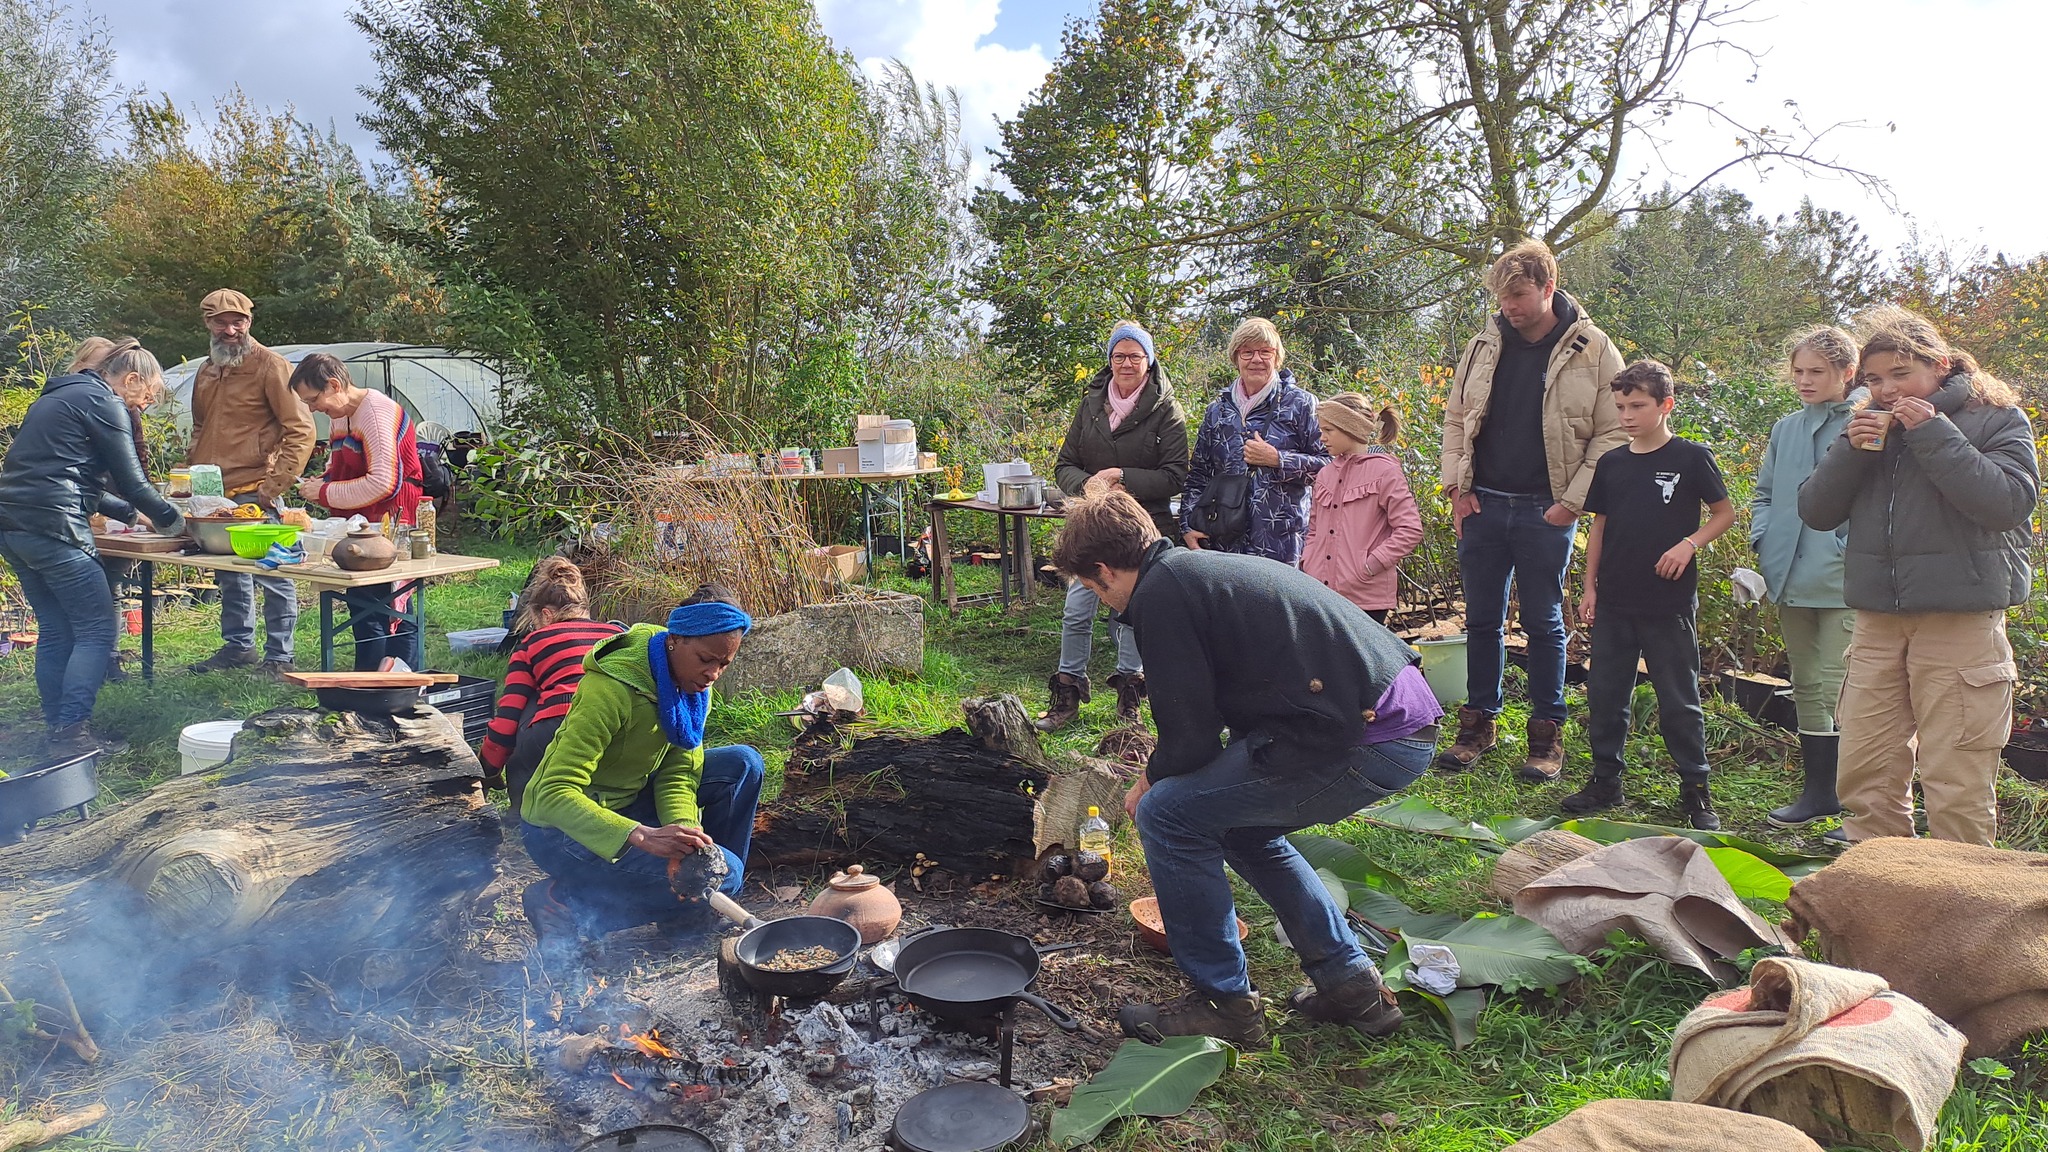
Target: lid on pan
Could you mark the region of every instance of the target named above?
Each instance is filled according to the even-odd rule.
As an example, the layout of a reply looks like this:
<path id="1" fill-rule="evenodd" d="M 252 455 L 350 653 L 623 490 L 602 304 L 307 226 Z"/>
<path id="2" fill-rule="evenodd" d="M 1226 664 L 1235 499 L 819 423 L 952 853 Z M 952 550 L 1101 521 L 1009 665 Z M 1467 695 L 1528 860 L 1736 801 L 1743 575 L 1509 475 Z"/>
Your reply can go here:
<path id="1" fill-rule="evenodd" d="M 716 1145 L 709 1139 L 692 1129 L 671 1125 L 649 1124 L 604 1134 L 577 1147 L 576 1152 L 692 1152 L 718 1152 Z"/>
<path id="2" fill-rule="evenodd" d="M 1030 1126 L 1028 1105 L 1011 1090 L 984 1081 L 960 1081 L 922 1092 L 905 1101 L 896 1114 L 892 1130 L 892 1144 L 902 1152 L 993 1152 L 1025 1136 Z"/>

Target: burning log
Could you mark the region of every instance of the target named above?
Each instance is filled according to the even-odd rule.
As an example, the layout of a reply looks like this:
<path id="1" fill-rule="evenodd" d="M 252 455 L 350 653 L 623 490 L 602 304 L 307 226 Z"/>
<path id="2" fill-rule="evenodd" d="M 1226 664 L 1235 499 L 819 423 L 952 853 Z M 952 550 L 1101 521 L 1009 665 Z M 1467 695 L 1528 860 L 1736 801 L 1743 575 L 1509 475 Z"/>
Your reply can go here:
<path id="1" fill-rule="evenodd" d="M 220 772 L 179 777 L 86 823 L 40 833 L 0 852 L 0 980 L 22 995 L 52 1001 L 48 971 L 60 972 L 99 1009 L 156 1010 L 179 991 L 187 971 L 206 960 L 199 978 L 288 979 L 303 969 L 339 975 L 363 980 L 362 957 L 381 956 L 375 983 L 407 978 L 446 955 L 448 928 L 494 875 L 500 833 L 497 814 L 482 795 L 480 766 L 451 720 L 428 707 L 389 717 L 282 709 L 253 718 L 236 741 L 235 755 Z M 391 971 L 391 956 L 411 957 L 407 971 Z"/>
<path id="2" fill-rule="evenodd" d="M 577 1073 L 609 1077 L 630 1090 L 653 1088 L 671 1092 L 696 1087 L 725 1091 L 752 1087 L 767 1075 L 767 1068 L 757 1063 L 734 1060 L 700 1061 L 675 1052 L 663 1040 L 657 1029 L 644 1034 L 624 1034 L 625 1046 L 613 1045 L 598 1037 L 579 1037 L 565 1042 L 558 1058 L 566 1070 Z"/>

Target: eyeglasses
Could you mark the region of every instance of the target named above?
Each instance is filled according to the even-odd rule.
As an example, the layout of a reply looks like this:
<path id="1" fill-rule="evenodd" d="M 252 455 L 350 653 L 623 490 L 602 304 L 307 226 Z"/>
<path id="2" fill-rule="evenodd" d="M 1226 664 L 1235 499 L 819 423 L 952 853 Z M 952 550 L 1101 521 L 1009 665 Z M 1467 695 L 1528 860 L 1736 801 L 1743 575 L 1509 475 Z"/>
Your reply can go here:
<path id="1" fill-rule="evenodd" d="M 1276 355 L 1276 349 L 1261 347 L 1247 347 L 1239 350 L 1237 354 L 1239 358 L 1265 359 L 1267 360 L 1274 359 Z"/>
<path id="2" fill-rule="evenodd" d="M 1111 364 L 1143 364 L 1147 358 L 1143 353 L 1129 353 L 1127 354 L 1115 354 L 1109 357 Z"/>

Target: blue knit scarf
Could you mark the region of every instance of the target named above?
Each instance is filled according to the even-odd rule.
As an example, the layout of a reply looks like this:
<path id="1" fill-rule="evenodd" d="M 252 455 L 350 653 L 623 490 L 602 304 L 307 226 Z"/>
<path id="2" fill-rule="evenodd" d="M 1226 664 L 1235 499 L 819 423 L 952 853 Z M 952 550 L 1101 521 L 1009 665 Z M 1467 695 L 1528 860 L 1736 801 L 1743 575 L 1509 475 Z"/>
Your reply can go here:
<path id="1" fill-rule="evenodd" d="M 674 682 L 666 652 L 667 637 L 690 637 L 716 635 L 736 631 L 744 634 L 752 627 L 751 617 L 738 607 L 720 602 L 705 602 L 680 606 L 670 614 L 665 631 L 654 634 L 648 641 L 648 658 L 656 689 L 656 710 L 662 729 L 671 744 L 684 749 L 693 749 L 702 746 L 711 691 L 682 692 Z"/>

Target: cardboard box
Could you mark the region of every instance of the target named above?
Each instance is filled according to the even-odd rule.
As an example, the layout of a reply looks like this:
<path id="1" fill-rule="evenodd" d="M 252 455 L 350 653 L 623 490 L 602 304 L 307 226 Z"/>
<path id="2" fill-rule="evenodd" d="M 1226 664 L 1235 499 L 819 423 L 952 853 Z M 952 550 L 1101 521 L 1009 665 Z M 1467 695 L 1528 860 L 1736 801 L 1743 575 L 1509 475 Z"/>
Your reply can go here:
<path id="1" fill-rule="evenodd" d="M 934 452 L 919 452 L 917 465 L 920 470 L 927 470 L 939 468 L 938 455 Z"/>
<path id="2" fill-rule="evenodd" d="M 821 474 L 830 475 L 846 475 L 855 474 L 860 471 L 860 449 L 856 447 L 836 447 L 822 450 L 819 454 L 819 466 Z"/>
<path id="3" fill-rule="evenodd" d="M 872 428 L 879 428 L 889 423 L 889 417 L 885 414 L 861 414 L 856 416 L 856 431 Z"/>
<path id="4" fill-rule="evenodd" d="M 858 578 L 865 560 L 864 548 L 854 545 L 834 545 L 810 549 L 804 556 L 806 567 L 815 574 L 849 583 Z"/>
<path id="5" fill-rule="evenodd" d="M 866 440 L 859 443 L 860 469 L 861 473 L 886 473 L 907 472 L 915 470 L 917 454 L 917 446 L 914 438 L 908 442 L 893 442 L 881 440 Z"/>

